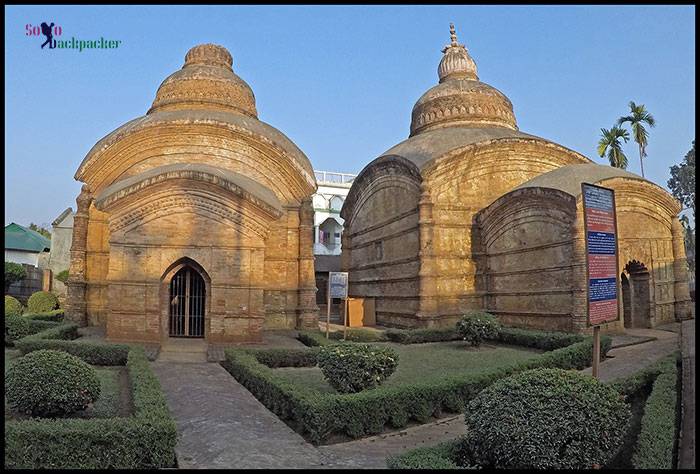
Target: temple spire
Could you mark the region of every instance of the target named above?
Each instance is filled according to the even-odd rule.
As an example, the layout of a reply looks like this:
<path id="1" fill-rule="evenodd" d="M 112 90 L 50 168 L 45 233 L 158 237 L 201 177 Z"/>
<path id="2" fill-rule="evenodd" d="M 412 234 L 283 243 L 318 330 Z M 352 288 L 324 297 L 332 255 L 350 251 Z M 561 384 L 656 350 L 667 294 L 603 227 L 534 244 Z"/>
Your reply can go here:
<path id="1" fill-rule="evenodd" d="M 454 24 L 452 23 L 450 23 L 450 30 L 451 46 L 456 46 L 458 45 L 457 40 L 457 36 L 455 30 Z"/>
<path id="2" fill-rule="evenodd" d="M 451 78 L 458 79 L 465 79 L 478 80 L 476 65 L 464 45 L 458 42 L 454 24 L 450 22 L 450 44 L 446 46 L 442 49 L 443 57 L 438 67 L 439 83 Z"/>

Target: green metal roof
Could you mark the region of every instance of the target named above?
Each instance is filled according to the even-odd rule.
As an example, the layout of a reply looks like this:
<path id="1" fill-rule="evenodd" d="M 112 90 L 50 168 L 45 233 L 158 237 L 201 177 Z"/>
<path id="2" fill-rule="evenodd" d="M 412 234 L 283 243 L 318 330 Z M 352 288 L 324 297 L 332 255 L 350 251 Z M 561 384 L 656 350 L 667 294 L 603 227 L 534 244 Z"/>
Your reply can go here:
<path id="1" fill-rule="evenodd" d="M 51 241 L 37 232 L 24 227 L 15 223 L 11 223 L 5 227 L 5 249 L 16 250 L 21 250 L 39 253 L 51 247 Z"/>

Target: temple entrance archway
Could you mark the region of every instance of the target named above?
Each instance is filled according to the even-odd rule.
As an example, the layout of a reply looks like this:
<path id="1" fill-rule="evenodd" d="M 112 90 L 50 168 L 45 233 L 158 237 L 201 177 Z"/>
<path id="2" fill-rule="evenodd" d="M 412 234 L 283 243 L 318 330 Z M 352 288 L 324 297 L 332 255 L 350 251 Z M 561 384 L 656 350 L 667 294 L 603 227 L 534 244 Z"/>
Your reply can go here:
<path id="1" fill-rule="evenodd" d="M 206 285 L 204 279 L 195 268 L 189 265 L 183 265 L 173 276 L 169 284 L 169 337 L 182 337 L 203 338 L 205 325 L 206 291 Z"/>
<path id="2" fill-rule="evenodd" d="M 644 264 L 635 260 L 631 260 L 624 267 L 625 272 L 621 276 L 621 281 L 624 315 L 624 327 L 629 328 L 651 328 L 650 273 Z"/>

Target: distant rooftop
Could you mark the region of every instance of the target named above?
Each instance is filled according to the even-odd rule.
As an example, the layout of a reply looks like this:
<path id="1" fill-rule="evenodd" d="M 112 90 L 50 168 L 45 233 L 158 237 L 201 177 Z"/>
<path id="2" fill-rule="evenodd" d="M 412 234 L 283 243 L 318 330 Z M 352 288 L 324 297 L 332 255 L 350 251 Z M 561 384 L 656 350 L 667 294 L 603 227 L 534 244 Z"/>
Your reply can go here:
<path id="1" fill-rule="evenodd" d="M 318 185 L 343 185 L 350 186 L 357 175 L 354 174 L 335 172 L 322 171 L 314 170 L 315 175 Z"/>
<path id="2" fill-rule="evenodd" d="M 22 226 L 15 223 L 11 223 L 5 227 L 5 249 L 10 250 L 21 250 L 39 253 L 50 249 L 51 241 L 39 233 Z"/>

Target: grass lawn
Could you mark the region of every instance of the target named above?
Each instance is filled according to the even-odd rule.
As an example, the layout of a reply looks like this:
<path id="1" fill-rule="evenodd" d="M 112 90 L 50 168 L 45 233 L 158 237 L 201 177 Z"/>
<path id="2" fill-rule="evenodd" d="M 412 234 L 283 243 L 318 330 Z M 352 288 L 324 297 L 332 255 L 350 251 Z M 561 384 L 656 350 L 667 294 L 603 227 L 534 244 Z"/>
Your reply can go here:
<path id="1" fill-rule="evenodd" d="M 93 366 L 96 370 L 101 386 L 101 392 L 100 396 L 91 407 L 83 411 L 71 415 L 71 417 L 91 418 L 105 418 L 123 416 L 129 416 L 132 410 L 126 371 L 125 367 L 109 367 Z M 5 373 L 15 360 L 20 357 L 20 351 L 5 349 L 5 364 L 4 368 Z M 28 416 L 13 413 L 8 406 L 5 399 L 5 419 L 21 419 L 28 418 Z"/>
<path id="2" fill-rule="evenodd" d="M 467 372 L 475 373 L 492 369 L 496 367 L 507 366 L 520 362 L 543 352 L 538 350 L 513 346 L 484 344 L 478 349 L 470 346 L 464 341 L 443 342 L 419 344 L 373 343 L 371 345 L 389 347 L 396 350 L 399 355 L 399 363 L 396 372 L 384 382 L 383 386 L 391 386 L 422 381 L 428 382 L 432 379 L 442 379 L 446 376 Z M 291 367 L 273 369 L 275 374 L 291 382 L 322 393 L 338 393 L 325 380 L 320 369 L 316 367 L 297 368 Z"/>

